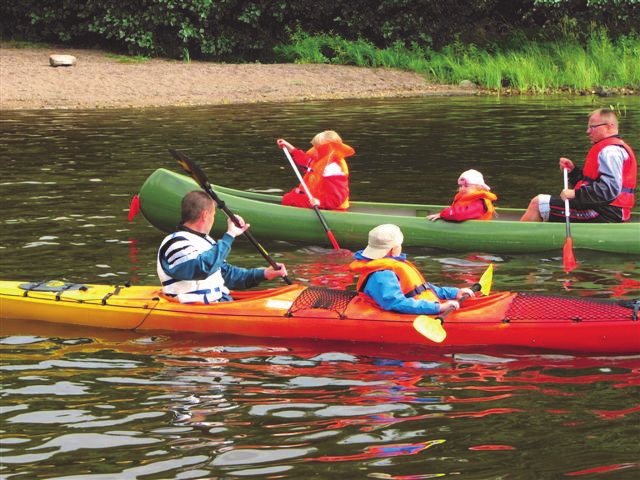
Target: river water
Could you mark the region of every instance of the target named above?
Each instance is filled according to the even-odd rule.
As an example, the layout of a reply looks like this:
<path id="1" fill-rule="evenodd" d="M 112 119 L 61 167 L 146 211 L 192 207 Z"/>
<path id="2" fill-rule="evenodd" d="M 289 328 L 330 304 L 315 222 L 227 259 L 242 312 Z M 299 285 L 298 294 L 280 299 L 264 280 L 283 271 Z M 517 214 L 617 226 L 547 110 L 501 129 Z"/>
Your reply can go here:
<path id="1" fill-rule="evenodd" d="M 638 443 L 640 432 L 640 357 L 589 358 L 531 352 L 488 352 L 450 355 L 351 343 L 287 342 L 179 334 L 155 335 L 2 322 L 1 478 L 161 479 L 168 478 L 355 478 L 422 479 L 440 477 L 474 479 L 637 478 L 640 469 Z M 470 167 L 481 170 L 504 206 L 523 207 L 535 193 L 557 193 L 563 186 L 556 159 L 565 155 L 581 163 L 589 146 L 584 130 L 589 110 L 611 104 L 621 110 L 621 132 L 630 144 L 640 149 L 640 98 L 431 98 L 127 110 L 2 112 L 0 127 L 0 166 L 3 207 L 0 237 L 0 278 L 14 280 L 66 279 L 74 282 L 155 284 L 155 252 L 163 236 L 140 217 L 129 223 L 126 219 L 130 198 L 155 168 L 179 169 L 165 148 L 171 145 L 198 161 L 213 183 L 242 189 L 287 190 L 298 182 L 274 141 L 281 136 L 304 149 L 315 132 L 334 128 L 358 153 L 350 162 L 353 199 L 399 202 L 448 203 L 455 191 L 457 175 Z M 407 252 L 434 283 L 459 285 L 495 263 L 494 290 L 542 291 L 550 294 L 629 298 L 640 297 L 638 258 L 576 250 L 579 268 L 567 276 L 562 270 L 562 253 L 507 255 L 466 252 L 446 253 L 423 248 Z M 286 263 L 295 282 L 344 287 L 354 284 L 346 268 L 351 255 L 312 245 L 294 246 L 279 242 L 261 242 L 275 259 Z M 250 245 L 237 241 L 230 260 L 240 266 L 253 266 L 265 263 Z"/>

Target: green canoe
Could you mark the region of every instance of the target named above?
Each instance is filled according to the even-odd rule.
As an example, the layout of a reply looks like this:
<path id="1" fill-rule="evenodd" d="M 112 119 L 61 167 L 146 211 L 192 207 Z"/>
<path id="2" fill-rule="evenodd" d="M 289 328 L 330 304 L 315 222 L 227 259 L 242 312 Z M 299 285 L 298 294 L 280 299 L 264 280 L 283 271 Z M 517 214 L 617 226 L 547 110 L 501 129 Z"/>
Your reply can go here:
<path id="1" fill-rule="evenodd" d="M 492 221 L 471 221 L 456 223 L 442 221 L 430 222 L 425 219 L 426 215 L 440 211 L 444 206 L 364 202 L 352 201 L 348 212 L 321 211 L 341 248 L 365 248 L 369 230 L 378 224 L 393 223 L 403 229 L 405 246 L 421 246 L 454 251 L 469 251 L 491 253 L 519 253 L 556 250 L 562 251 L 566 235 L 564 223 L 525 223 L 517 221 L 524 211 L 519 209 L 497 208 L 499 219 Z M 256 238 L 319 245 L 331 245 L 314 210 L 280 205 L 281 196 L 236 190 L 214 185 L 213 189 L 233 213 L 240 215 L 251 225 L 251 231 Z M 180 219 L 180 203 L 184 193 L 200 187 L 190 177 L 164 169 L 158 169 L 147 178 L 139 192 L 140 208 L 144 216 L 151 225 L 166 232 L 173 232 Z M 573 248 L 640 255 L 640 213 L 634 212 L 631 221 L 623 224 L 571 224 Z M 223 234 L 226 228 L 226 222 L 216 221 L 213 231 L 214 237 Z"/>

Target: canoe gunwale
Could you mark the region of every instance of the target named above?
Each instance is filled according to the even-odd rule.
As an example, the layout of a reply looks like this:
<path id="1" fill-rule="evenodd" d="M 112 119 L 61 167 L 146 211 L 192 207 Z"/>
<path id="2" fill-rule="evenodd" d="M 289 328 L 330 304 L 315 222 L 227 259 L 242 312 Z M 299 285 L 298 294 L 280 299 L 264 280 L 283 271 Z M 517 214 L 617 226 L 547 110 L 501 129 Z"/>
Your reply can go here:
<path id="1" fill-rule="evenodd" d="M 352 208 L 348 211 L 323 210 L 323 214 L 339 244 L 344 248 L 358 249 L 364 247 L 369 229 L 382 223 L 395 223 L 404 231 L 404 247 L 425 247 L 436 250 L 503 254 L 541 252 L 562 250 L 566 237 L 564 223 L 521 222 L 502 218 L 518 218 L 523 209 L 498 208 L 499 218 L 490 222 L 472 220 L 460 223 L 440 221 L 430 222 L 424 218 L 427 214 L 439 211 L 445 206 L 352 201 Z M 216 192 L 234 212 L 248 220 L 255 238 L 301 244 L 326 245 L 327 241 L 326 233 L 312 210 L 280 205 L 280 196 L 242 191 L 215 185 Z M 179 207 L 182 196 L 188 191 L 199 188 L 192 178 L 161 168 L 151 174 L 141 187 L 139 194 L 141 210 L 146 220 L 153 226 L 165 232 L 173 231 L 180 218 Z M 573 248 L 633 255 L 640 255 L 640 213 L 633 212 L 632 221 L 622 224 L 572 224 Z M 214 224 L 213 235 L 223 235 L 226 225 L 219 221 Z"/>

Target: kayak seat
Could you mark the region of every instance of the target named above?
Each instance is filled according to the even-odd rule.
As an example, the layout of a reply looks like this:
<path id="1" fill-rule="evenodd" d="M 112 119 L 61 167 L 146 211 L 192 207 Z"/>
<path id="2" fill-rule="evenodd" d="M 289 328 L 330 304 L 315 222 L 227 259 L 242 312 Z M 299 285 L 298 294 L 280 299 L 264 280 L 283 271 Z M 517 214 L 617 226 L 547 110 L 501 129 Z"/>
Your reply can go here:
<path id="1" fill-rule="evenodd" d="M 299 294 L 285 315 L 292 318 L 295 312 L 302 310 L 317 309 L 331 310 L 337 313 L 341 319 L 345 318 L 345 312 L 352 299 L 358 295 L 355 291 L 336 290 L 323 287 L 308 287 Z"/>

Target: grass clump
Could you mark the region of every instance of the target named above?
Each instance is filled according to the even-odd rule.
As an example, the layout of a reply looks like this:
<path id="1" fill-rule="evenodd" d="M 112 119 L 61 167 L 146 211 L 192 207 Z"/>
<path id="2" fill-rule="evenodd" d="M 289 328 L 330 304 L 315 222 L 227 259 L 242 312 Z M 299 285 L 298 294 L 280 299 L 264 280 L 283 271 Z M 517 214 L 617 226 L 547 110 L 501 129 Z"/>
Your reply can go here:
<path id="1" fill-rule="evenodd" d="M 604 29 L 591 31 L 585 43 L 581 43 L 569 34 L 561 41 L 545 41 L 535 42 L 515 36 L 507 47 L 493 45 L 483 48 L 457 41 L 437 51 L 414 44 L 408 47 L 399 41 L 387 48 L 379 49 L 366 40 L 347 41 L 336 35 L 322 35 L 310 36 L 299 30 L 292 34 L 290 43 L 276 47 L 274 51 L 280 61 L 299 63 L 324 63 L 370 67 L 395 68 L 424 74 L 429 81 L 445 84 L 457 84 L 464 80 L 468 80 L 485 89 L 518 93 L 544 94 L 565 91 L 577 92 L 591 90 L 595 88 L 627 88 L 633 90 L 640 89 L 640 37 L 636 34 L 620 37 L 613 41 Z"/>
<path id="2" fill-rule="evenodd" d="M 104 57 L 115 60 L 119 63 L 127 64 L 138 63 L 143 63 L 149 61 L 150 57 L 139 55 L 131 56 L 108 53 Z"/>
<path id="3" fill-rule="evenodd" d="M 48 46 L 47 44 L 43 44 L 34 42 L 23 41 L 13 40 L 0 40 L 3 48 L 22 49 L 38 49 L 47 48 Z"/>

